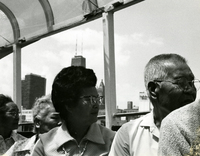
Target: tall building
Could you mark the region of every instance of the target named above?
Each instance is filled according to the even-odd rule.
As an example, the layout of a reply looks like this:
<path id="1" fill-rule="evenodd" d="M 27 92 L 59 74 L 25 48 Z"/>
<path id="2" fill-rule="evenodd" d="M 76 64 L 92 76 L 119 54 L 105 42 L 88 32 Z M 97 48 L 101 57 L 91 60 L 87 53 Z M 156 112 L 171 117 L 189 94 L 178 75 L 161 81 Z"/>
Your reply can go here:
<path id="1" fill-rule="evenodd" d="M 32 74 L 28 75 L 25 75 L 25 79 L 23 80 L 22 81 L 22 105 L 23 109 L 31 109 L 35 101 L 35 99 L 40 97 L 44 95 L 45 95 L 46 85 L 46 79 L 38 75 Z"/>
<path id="2" fill-rule="evenodd" d="M 81 66 L 86 67 L 86 60 L 83 56 L 79 55 L 76 55 L 73 59 L 72 57 L 71 65 L 74 66 Z"/>
<path id="3" fill-rule="evenodd" d="M 98 94 L 101 98 L 102 96 L 102 100 L 100 104 L 99 105 L 99 109 L 98 116 L 105 115 L 105 86 L 103 82 L 103 80 L 101 80 L 100 85 L 96 87 L 97 89 Z M 100 119 L 99 118 L 98 123 L 105 126 L 105 119 Z"/>
<path id="4" fill-rule="evenodd" d="M 105 86 L 103 82 L 103 81 L 102 79 L 98 88 L 97 86 L 97 91 L 100 97 L 103 97 L 101 102 L 99 106 L 99 115 L 105 114 Z"/>

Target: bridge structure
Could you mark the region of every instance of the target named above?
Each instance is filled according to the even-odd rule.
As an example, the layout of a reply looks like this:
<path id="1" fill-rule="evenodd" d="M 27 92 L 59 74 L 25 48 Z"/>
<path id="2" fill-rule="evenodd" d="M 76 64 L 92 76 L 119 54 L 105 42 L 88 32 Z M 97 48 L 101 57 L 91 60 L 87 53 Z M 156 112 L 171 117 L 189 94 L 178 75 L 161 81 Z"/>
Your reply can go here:
<path id="1" fill-rule="evenodd" d="M 74 0 L 76 1 L 68 0 L 61 0 L 57 1 L 53 0 L 0 0 L 0 25 L 1 29 L 0 38 L 0 59 L 10 54 L 13 54 L 13 99 L 18 105 L 20 110 L 22 101 L 21 90 L 21 52 L 25 46 L 27 46 L 41 39 L 52 35 L 75 27 L 97 19 L 102 18 L 103 27 L 104 51 L 104 64 L 105 86 L 105 109 L 106 127 L 111 128 L 115 117 L 121 115 L 116 113 L 116 91 L 115 68 L 115 54 L 114 31 L 114 13 L 143 1 L 144 0 Z"/>

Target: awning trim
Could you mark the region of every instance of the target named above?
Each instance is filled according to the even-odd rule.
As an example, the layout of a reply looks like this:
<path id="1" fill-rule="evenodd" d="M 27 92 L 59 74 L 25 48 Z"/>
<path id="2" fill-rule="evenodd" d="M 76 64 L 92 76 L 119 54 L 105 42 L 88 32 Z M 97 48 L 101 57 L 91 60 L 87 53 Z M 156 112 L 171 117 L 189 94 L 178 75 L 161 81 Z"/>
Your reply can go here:
<path id="1" fill-rule="evenodd" d="M 8 18 L 11 24 L 13 30 L 14 40 L 16 43 L 19 37 L 20 39 L 20 30 L 17 20 L 15 16 L 9 8 L 2 3 L 0 1 L 0 10 L 2 10 Z"/>
<path id="2" fill-rule="evenodd" d="M 53 26 L 55 24 L 54 19 L 53 13 L 52 9 L 48 0 L 39 0 L 40 3 L 44 11 L 44 12 L 46 19 L 47 26 L 48 32 L 52 31 L 53 29 L 52 25 Z"/>

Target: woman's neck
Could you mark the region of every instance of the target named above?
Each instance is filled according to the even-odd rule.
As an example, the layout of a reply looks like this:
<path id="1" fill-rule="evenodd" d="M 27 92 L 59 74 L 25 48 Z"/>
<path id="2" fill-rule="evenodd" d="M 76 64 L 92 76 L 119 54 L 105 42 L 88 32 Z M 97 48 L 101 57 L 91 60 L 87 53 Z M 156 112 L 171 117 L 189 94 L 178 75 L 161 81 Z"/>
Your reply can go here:
<path id="1" fill-rule="evenodd" d="M 68 128 L 69 133 L 78 143 L 79 144 L 80 142 L 87 133 L 88 130 L 90 126 L 85 125 L 82 123 L 83 124 L 74 122 L 69 123 L 71 122 L 69 121 L 64 123 L 66 123 L 67 130 Z"/>
<path id="2" fill-rule="evenodd" d="M 0 128 L 0 135 L 5 139 L 10 137 L 12 132 L 13 131 L 8 131 L 8 130 L 4 128 Z"/>

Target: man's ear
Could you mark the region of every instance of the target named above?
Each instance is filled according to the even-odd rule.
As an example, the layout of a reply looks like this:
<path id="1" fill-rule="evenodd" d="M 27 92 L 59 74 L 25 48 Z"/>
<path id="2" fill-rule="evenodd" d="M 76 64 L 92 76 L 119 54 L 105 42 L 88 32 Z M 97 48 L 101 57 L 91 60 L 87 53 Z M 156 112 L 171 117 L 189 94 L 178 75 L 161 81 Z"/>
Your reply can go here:
<path id="1" fill-rule="evenodd" d="M 148 88 L 149 94 L 152 99 L 157 99 L 157 94 L 158 84 L 156 82 L 150 81 L 148 84 Z"/>

